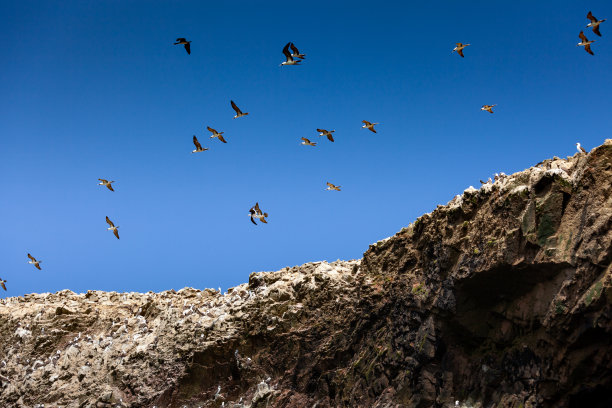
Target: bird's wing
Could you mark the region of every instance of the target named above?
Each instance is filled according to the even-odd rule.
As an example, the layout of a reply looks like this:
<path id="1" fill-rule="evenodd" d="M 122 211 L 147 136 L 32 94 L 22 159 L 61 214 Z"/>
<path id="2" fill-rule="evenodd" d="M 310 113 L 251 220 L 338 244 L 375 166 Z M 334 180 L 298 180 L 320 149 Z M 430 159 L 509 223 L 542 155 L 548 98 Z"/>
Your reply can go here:
<path id="1" fill-rule="evenodd" d="M 290 42 L 288 43 L 287 43 L 283 49 L 283 53 L 286 57 L 287 61 L 292 61 L 293 59 L 291 55 L 291 54 L 288 49 L 291 44 Z"/>
<path id="2" fill-rule="evenodd" d="M 363 123 L 367 126 L 371 126 L 371 123 L 365 120 L 363 120 L 362 123 Z"/>
<path id="3" fill-rule="evenodd" d="M 594 55 L 593 51 L 591 49 L 590 44 L 587 44 L 585 47 L 585 49 L 589 54 Z"/>
<path id="4" fill-rule="evenodd" d="M 334 142 L 333 135 L 332 137 L 331 133 L 328 133 L 327 136 L 328 140 L 331 140 L 329 141 Z"/>
<path id="5" fill-rule="evenodd" d="M 299 52 L 296 46 L 292 43 L 290 43 L 290 46 L 294 53 L 294 54 L 299 55 Z"/>
<path id="6" fill-rule="evenodd" d="M 114 223 L 107 217 L 109 216 L 106 216 L 106 222 L 111 226 L 109 227 L 114 227 Z"/>
<path id="7" fill-rule="evenodd" d="M 253 207 L 257 214 L 261 214 L 261 212 L 260 208 L 258 204 L 258 203 L 257 201 L 254 207 Z"/>
<path id="8" fill-rule="evenodd" d="M 463 51 L 462 49 L 458 49 L 457 52 L 461 57 L 464 57 Z"/>
<path id="9" fill-rule="evenodd" d="M 599 25 L 598 25 L 594 27 L 593 26 L 592 30 L 595 34 L 601 37 L 602 36 L 599 30 Z"/>
<path id="10" fill-rule="evenodd" d="M 257 224 L 254 219 L 252 214 L 250 218 L 252 223 L 256 225 L 257 225 Z"/>
<path id="11" fill-rule="evenodd" d="M 258 219 L 262 222 L 267 224 L 267 222 L 264 217 L 261 217 Z"/>
<path id="12" fill-rule="evenodd" d="M 201 150 L 202 150 L 202 147 L 198 140 L 196 136 L 194 134 L 193 138 L 193 142 L 196 147 L 196 149 Z"/>
<path id="13" fill-rule="evenodd" d="M 190 43 L 187 42 L 185 45 L 185 48 L 188 54 L 190 54 Z"/>
<path id="14" fill-rule="evenodd" d="M 586 150 L 581 146 L 580 145 L 580 150 L 584 153 L 586 153 Z"/>
<path id="15" fill-rule="evenodd" d="M 464 44 L 460 43 L 456 43 L 457 48 L 458 47 L 460 47 Z"/>
<path id="16" fill-rule="evenodd" d="M 317 132 L 324 133 L 326 132 L 326 130 L 317 128 L 317 130 L 316 128 Z"/>
<path id="17" fill-rule="evenodd" d="M 4 282 L 0 282 L 0 284 L 5 291 L 7 290 Z"/>
<path id="18" fill-rule="evenodd" d="M 111 191 L 114 191 L 114 189 L 113 189 L 111 184 L 109 184 L 111 183 L 107 184 L 107 188 Z"/>
<path id="19" fill-rule="evenodd" d="M 579 37 L 583 42 L 587 42 L 588 40 L 584 33 L 583 32 L 582 30 L 579 35 Z"/>
<path id="20" fill-rule="evenodd" d="M 214 129 L 208 126 L 207 125 L 207 130 L 214 134 L 215 134 L 219 133 Z"/>
<path id="21" fill-rule="evenodd" d="M 375 133 L 377 133 L 377 132 L 374 128 L 373 126 L 369 128 L 368 129 Z"/>
<path id="22" fill-rule="evenodd" d="M 218 136 L 218 137 L 220 141 L 224 142 L 222 143 L 227 143 L 223 136 L 221 135 Z"/>
<path id="23" fill-rule="evenodd" d="M 119 238 L 118 229 L 114 229 L 113 231 L 115 236 L 116 236 L 118 240 Z"/>
<path id="24" fill-rule="evenodd" d="M 231 105 L 234 110 L 235 110 L 238 115 L 242 114 L 242 112 L 237 106 L 234 102 L 235 101 L 231 101 Z"/>
<path id="25" fill-rule="evenodd" d="M 37 263 L 36 262 L 35 266 L 37 269 L 42 270 L 39 264 Z"/>
<path id="26" fill-rule="evenodd" d="M 36 259 L 32 256 L 31 255 L 29 252 L 27 255 L 29 259 L 35 262 L 36 262 Z"/>
<path id="27" fill-rule="evenodd" d="M 593 22 L 597 22 L 597 20 L 593 15 L 591 11 L 589 11 L 587 15 L 587 18 Z"/>
<path id="28" fill-rule="evenodd" d="M 186 42 L 186 39 L 184 38 L 177 38 L 176 41 L 179 42 Z"/>
<path id="29" fill-rule="evenodd" d="M 107 183 L 108 181 L 109 180 L 101 179 L 97 179 L 100 181 L 104 183 Z"/>

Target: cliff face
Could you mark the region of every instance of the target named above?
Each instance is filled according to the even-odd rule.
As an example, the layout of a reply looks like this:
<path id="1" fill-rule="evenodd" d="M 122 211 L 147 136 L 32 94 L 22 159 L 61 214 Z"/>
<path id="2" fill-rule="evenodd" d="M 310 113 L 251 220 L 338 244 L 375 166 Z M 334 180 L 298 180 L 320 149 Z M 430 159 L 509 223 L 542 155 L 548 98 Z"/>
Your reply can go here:
<path id="1" fill-rule="evenodd" d="M 249 282 L 220 295 L 217 291 L 192 289 L 146 294 L 93 292 L 78 295 L 68 291 L 5 299 L 0 304 L 0 406 L 5 407 L 220 407 L 425 407 L 436 406 L 497 407 L 612 407 L 612 307 L 612 139 L 592 151 L 563 160 L 557 158 L 475 189 L 471 189 L 394 235 L 369 247 L 362 260 L 312 263 L 279 271 L 250 274 Z"/>

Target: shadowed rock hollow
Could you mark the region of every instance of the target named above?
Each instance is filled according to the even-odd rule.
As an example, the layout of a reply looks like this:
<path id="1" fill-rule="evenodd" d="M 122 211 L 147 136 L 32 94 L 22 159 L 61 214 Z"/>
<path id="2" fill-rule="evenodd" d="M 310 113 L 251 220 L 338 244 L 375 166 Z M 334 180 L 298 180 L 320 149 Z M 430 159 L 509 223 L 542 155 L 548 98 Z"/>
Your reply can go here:
<path id="1" fill-rule="evenodd" d="M 156 293 L 61 292 L 3 299 L 0 304 L 0 407 L 287 407 L 452 407 L 457 399 L 464 407 L 612 407 L 611 289 L 612 231 L 612 139 L 587 154 L 543 161 L 539 165 L 475 189 L 471 188 L 387 239 L 370 246 L 361 260 L 311 263 L 275 272 L 252 273 L 248 282 L 221 294 L 212 290 L 186 289 Z"/>

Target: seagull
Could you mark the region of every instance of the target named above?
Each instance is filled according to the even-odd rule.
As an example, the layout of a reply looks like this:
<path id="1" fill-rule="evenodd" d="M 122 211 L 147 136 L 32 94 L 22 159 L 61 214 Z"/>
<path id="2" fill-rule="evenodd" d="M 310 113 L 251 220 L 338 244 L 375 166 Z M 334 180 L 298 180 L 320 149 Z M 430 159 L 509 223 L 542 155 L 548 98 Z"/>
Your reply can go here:
<path id="1" fill-rule="evenodd" d="M 185 49 L 189 55 L 190 53 L 190 43 L 193 41 L 188 41 L 184 38 L 177 38 L 175 43 L 173 44 L 176 45 L 184 45 Z"/>
<path id="2" fill-rule="evenodd" d="M 581 143 L 576 143 L 577 149 L 579 153 L 587 153 L 585 149 L 579 144 Z"/>
<path id="3" fill-rule="evenodd" d="M 110 227 L 106 229 L 108 230 L 112 230 L 115 236 L 116 236 L 118 240 L 119 238 L 118 230 L 119 226 L 115 226 L 113 222 L 106 216 L 106 221 L 109 225 Z"/>
<path id="4" fill-rule="evenodd" d="M 324 190 L 332 190 L 341 191 L 340 187 L 342 186 L 337 186 L 331 183 L 327 182 L 326 183 L 328 187 Z"/>
<path id="5" fill-rule="evenodd" d="M 587 15 L 587 18 L 592 21 L 585 27 L 591 27 L 593 31 L 596 35 L 601 36 L 601 34 L 599 30 L 599 25 L 603 22 L 607 20 L 605 19 L 601 20 L 597 20 L 597 18 L 593 16 L 592 12 L 590 10 Z"/>
<path id="6" fill-rule="evenodd" d="M 211 132 L 213 135 L 209 137 L 211 138 L 215 138 L 215 137 L 219 138 L 220 141 L 224 143 L 227 143 L 225 139 L 224 139 L 222 135 L 225 132 L 220 132 L 220 133 L 216 130 L 208 126 L 207 125 L 207 130 Z"/>
<path id="7" fill-rule="evenodd" d="M 7 281 L 0 278 L 0 286 L 2 286 L 2 288 L 6 291 L 7 289 L 5 285 L 5 284 Z"/>
<path id="8" fill-rule="evenodd" d="M 292 58 L 306 59 L 305 58 L 305 54 L 300 54 L 296 46 L 292 43 L 290 43 L 290 48 L 292 49 L 293 53 L 291 54 Z"/>
<path id="9" fill-rule="evenodd" d="M 193 142 L 196 148 L 196 149 L 191 152 L 192 153 L 202 152 L 210 149 L 206 148 L 203 148 L 199 142 L 196 136 L 194 134 L 193 138 Z"/>
<path id="10" fill-rule="evenodd" d="M 370 130 L 375 133 L 377 133 L 375 129 L 374 130 L 374 125 L 380 124 L 378 123 L 371 123 L 365 120 L 364 120 L 361 122 L 365 124 L 361 127 L 364 128 L 366 128 Z"/>
<path id="11" fill-rule="evenodd" d="M 496 106 L 496 104 L 492 105 L 483 105 L 481 109 L 483 111 L 488 111 L 489 113 L 493 113 L 492 108 Z"/>
<path id="12" fill-rule="evenodd" d="M 335 142 L 334 141 L 332 134 L 333 132 L 334 134 L 335 130 L 329 131 L 328 131 L 324 129 L 317 129 L 317 132 L 319 132 L 319 136 L 326 136 L 331 142 Z"/>
<path id="13" fill-rule="evenodd" d="M 286 61 L 281 63 L 280 65 L 297 65 L 302 61 L 300 60 L 294 60 L 294 59 L 289 51 L 289 48 L 292 43 L 290 42 L 285 45 L 285 46 L 282 51 L 286 58 Z"/>
<path id="14" fill-rule="evenodd" d="M 311 142 L 309 139 L 302 137 L 303 142 L 300 144 L 305 145 L 312 146 L 316 146 L 317 143 L 315 142 Z"/>
<path id="15" fill-rule="evenodd" d="M 253 224 L 257 225 L 257 224 L 254 219 L 255 218 L 259 219 L 261 222 L 266 223 L 265 217 L 268 217 L 268 213 L 263 213 L 259 207 L 258 202 L 256 202 L 255 206 L 252 207 L 249 211 L 249 215 Z"/>
<path id="16" fill-rule="evenodd" d="M 41 270 L 40 263 L 43 261 L 37 261 L 32 255 L 28 253 L 27 255 L 30 260 L 28 263 L 33 264 L 37 269 Z"/>
<path id="17" fill-rule="evenodd" d="M 234 119 L 244 116 L 248 115 L 249 114 L 248 112 L 244 113 L 240 110 L 234 102 L 235 101 L 230 101 L 231 103 L 232 108 L 236 111 L 236 116 L 235 114 Z"/>
<path id="18" fill-rule="evenodd" d="M 593 50 L 592 52 L 590 45 L 596 40 L 589 41 L 582 31 L 581 31 L 579 35 L 579 37 L 582 41 L 576 45 L 579 46 L 584 46 L 586 52 L 587 52 L 592 55 L 594 55 Z"/>
<path id="19" fill-rule="evenodd" d="M 463 50 L 465 48 L 468 46 L 470 46 L 470 44 L 468 44 L 456 43 L 456 47 L 452 50 L 452 52 L 456 52 L 462 57 L 464 57 Z"/>
<path id="20" fill-rule="evenodd" d="M 106 186 L 109 190 L 114 191 L 114 190 L 111 185 L 114 181 L 110 181 L 103 179 L 97 179 L 101 182 L 97 184 Z"/>

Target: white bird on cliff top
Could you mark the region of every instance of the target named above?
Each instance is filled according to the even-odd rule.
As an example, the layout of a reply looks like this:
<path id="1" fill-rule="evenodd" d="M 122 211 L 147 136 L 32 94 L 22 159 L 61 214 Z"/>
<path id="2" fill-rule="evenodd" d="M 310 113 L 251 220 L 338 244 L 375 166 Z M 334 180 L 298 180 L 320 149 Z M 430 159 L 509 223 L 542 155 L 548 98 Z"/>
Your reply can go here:
<path id="1" fill-rule="evenodd" d="M 587 153 L 587 151 L 581 146 L 579 142 L 577 144 L 576 142 L 577 149 L 579 153 Z"/>

